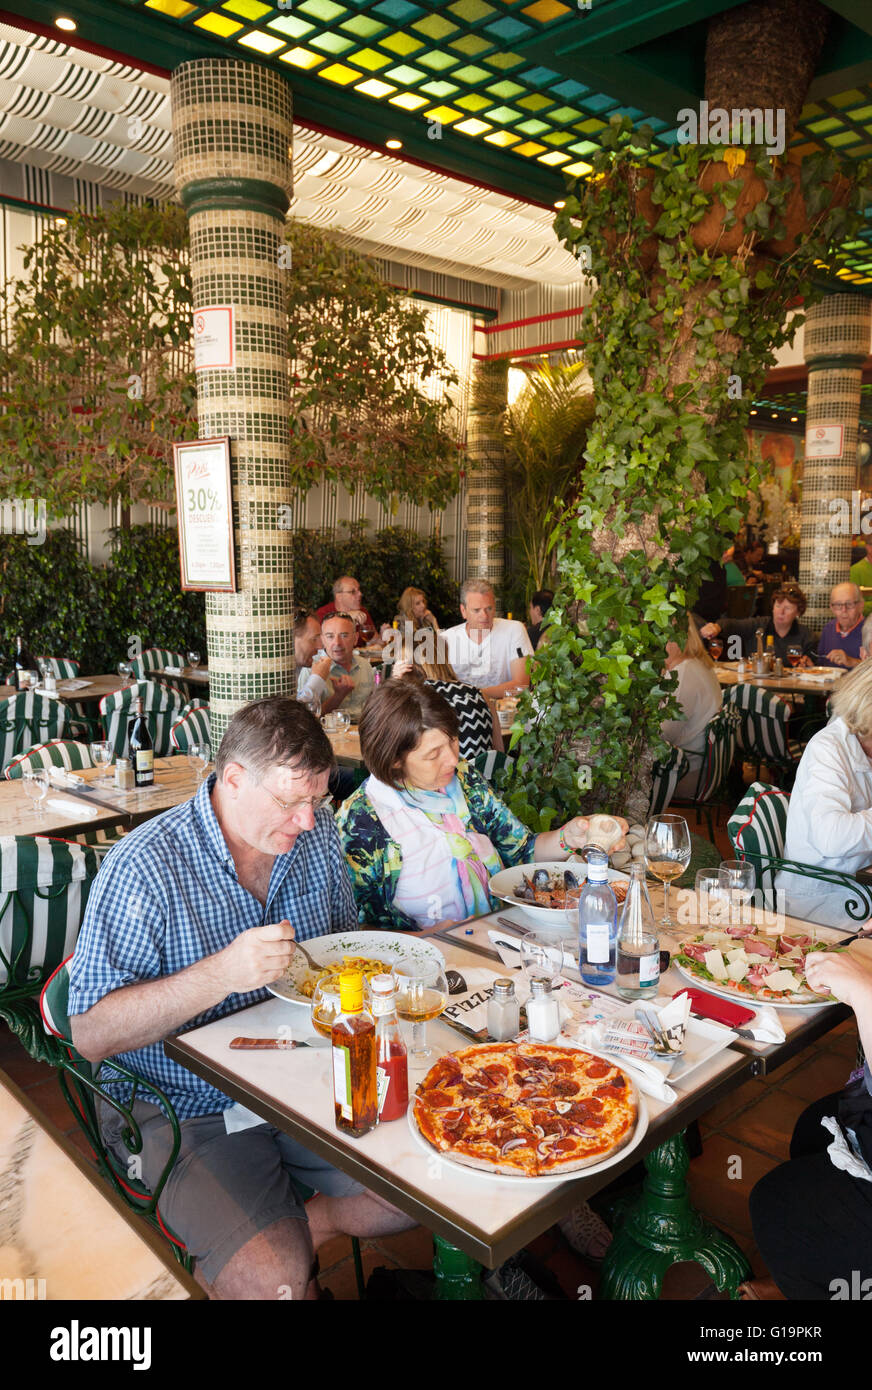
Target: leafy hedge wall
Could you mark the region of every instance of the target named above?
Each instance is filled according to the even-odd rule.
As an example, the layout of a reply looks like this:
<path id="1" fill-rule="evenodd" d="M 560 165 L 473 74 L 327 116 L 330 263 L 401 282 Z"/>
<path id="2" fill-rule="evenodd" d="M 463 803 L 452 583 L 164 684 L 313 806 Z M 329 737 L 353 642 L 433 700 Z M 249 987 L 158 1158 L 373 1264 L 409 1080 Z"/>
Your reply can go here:
<path id="1" fill-rule="evenodd" d="M 0 534 L 0 657 L 5 672 L 19 632 L 35 655 L 69 656 L 79 661 L 83 672 L 93 674 L 114 671 L 117 661 L 128 655 L 129 638 L 138 636 L 143 648 L 155 645 L 183 651 L 192 646 L 206 652 L 204 600 L 201 593 L 184 593 L 179 586 L 178 542 L 175 530 L 155 531 L 147 525 L 113 532 L 113 554 L 107 567 L 90 565 L 72 531 L 50 531 L 43 545 L 29 545 L 23 536 Z M 360 524 L 343 536 L 304 530 L 295 533 L 295 600 L 314 609 L 332 598 L 332 579 L 348 571 L 360 580 L 366 605 L 377 621 L 392 619 L 401 590 L 411 583 L 424 589 L 441 624 L 458 620 L 457 585 L 449 578 L 439 542 L 393 526 L 370 537 Z"/>

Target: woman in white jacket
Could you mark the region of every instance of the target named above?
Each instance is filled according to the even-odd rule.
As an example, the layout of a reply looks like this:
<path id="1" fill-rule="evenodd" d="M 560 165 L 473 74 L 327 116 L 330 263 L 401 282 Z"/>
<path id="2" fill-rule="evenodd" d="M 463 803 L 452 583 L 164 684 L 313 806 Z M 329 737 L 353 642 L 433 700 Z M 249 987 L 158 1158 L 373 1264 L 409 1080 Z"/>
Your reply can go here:
<path id="1" fill-rule="evenodd" d="M 832 718 L 826 727 L 811 737 L 800 762 L 789 806 L 783 858 L 852 875 L 872 862 L 872 660 L 865 660 L 841 681 L 831 701 Z M 841 927 L 852 925 L 843 908 L 849 893 L 843 888 L 784 871 L 776 876 L 775 887 L 786 892 L 786 911 L 795 917 Z"/>
<path id="2" fill-rule="evenodd" d="M 669 743 L 685 751 L 691 768 L 677 785 L 674 795 L 692 798 L 695 794 L 704 752 L 706 727 L 722 707 L 722 695 L 712 661 L 702 642 L 694 618 L 688 613 L 688 631 L 683 648 L 673 641 L 666 642 L 666 671 L 676 670 L 678 677 L 676 696 L 682 711 L 682 717 L 664 721 L 661 725 L 661 735 Z"/>

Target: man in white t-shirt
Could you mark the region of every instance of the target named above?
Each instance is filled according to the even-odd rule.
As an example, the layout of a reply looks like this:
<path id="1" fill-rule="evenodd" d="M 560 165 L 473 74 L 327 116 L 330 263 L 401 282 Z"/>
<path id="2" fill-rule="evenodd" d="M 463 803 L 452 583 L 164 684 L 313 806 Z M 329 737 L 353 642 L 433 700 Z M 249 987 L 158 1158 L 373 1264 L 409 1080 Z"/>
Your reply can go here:
<path id="1" fill-rule="evenodd" d="M 518 688 L 529 686 L 526 658 L 534 653 L 524 623 L 496 617 L 496 603 L 493 589 L 486 580 L 466 580 L 462 586 L 460 607 L 464 622 L 441 632 L 440 637 L 446 644 L 449 660 L 461 681 L 481 689 L 486 698 L 499 698 Z"/>

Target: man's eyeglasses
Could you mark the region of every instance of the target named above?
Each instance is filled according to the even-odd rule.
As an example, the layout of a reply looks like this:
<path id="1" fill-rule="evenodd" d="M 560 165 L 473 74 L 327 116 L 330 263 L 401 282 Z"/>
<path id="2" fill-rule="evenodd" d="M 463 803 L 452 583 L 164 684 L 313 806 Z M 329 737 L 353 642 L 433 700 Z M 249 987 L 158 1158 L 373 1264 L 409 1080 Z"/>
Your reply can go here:
<path id="1" fill-rule="evenodd" d="M 852 601 L 838 602 L 832 601 L 830 606 L 834 609 L 851 609 L 859 605 L 863 600 L 850 600 Z"/>
<path id="2" fill-rule="evenodd" d="M 254 781 L 263 788 L 284 813 L 295 813 L 309 806 L 314 811 L 319 807 L 324 796 L 314 796 L 299 798 L 289 802 L 281 801 L 250 769 L 246 769 Z"/>

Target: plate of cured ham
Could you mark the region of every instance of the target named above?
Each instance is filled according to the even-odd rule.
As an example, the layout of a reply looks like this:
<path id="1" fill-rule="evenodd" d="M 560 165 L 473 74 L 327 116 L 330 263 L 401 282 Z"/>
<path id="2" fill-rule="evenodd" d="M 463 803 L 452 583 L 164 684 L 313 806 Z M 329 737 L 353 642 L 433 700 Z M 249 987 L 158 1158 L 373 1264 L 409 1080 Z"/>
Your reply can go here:
<path id="1" fill-rule="evenodd" d="M 748 924 L 732 924 L 724 928 L 712 928 L 682 941 L 672 961 L 679 973 L 692 982 L 721 997 L 782 1008 L 810 1008 L 837 1002 L 832 996 L 813 993 L 805 980 L 805 961 L 811 953 L 839 950 L 840 933 L 817 925 L 813 936 L 800 930 L 767 932 Z"/>

